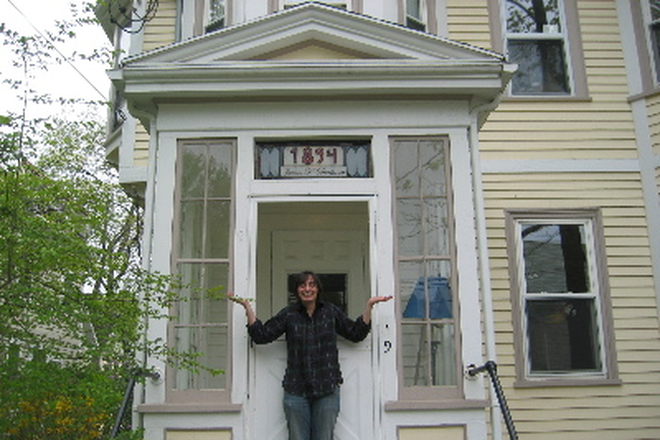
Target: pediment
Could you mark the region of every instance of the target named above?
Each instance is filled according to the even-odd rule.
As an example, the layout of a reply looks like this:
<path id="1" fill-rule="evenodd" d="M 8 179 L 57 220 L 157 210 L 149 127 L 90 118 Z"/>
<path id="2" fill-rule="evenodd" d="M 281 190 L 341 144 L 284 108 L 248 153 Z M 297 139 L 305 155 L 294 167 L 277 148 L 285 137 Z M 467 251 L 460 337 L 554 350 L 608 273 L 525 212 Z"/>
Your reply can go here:
<path id="1" fill-rule="evenodd" d="M 448 39 L 423 33 L 370 17 L 311 2 L 253 21 L 224 29 L 136 56 L 126 60 L 126 65 L 136 65 L 170 63 L 180 63 L 192 65 L 210 64 L 228 62 L 257 61 L 362 60 L 455 61 L 464 60 L 477 60 L 502 62 L 502 56 L 490 51 Z"/>

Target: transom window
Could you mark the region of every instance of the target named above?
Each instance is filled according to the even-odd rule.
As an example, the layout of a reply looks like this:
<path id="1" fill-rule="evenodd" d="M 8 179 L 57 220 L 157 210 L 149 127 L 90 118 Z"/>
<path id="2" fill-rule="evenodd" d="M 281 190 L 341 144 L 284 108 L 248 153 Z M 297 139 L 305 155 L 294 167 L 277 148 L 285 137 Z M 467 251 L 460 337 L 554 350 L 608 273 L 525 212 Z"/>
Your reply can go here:
<path id="1" fill-rule="evenodd" d="M 597 238 L 597 215 L 586 210 L 581 216 L 560 215 L 556 216 L 548 215 L 544 217 L 533 215 L 527 217 L 508 214 L 509 228 L 514 237 L 516 276 L 514 290 L 519 323 L 520 350 L 524 369 L 520 371 L 527 380 L 566 378 L 605 378 L 614 373 L 608 370 L 608 360 L 612 355 L 608 353 L 609 335 L 605 317 L 609 309 L 606 281 L 601 273 L 603 255 L 598 251 L 603 247 Z"/>
<path id="2" fill-rule="evenodd" d="M 568 95 L 572 94 L 571 78 L 568 60 L 568 41 L 564 15 L 563 0 L 503 0 L 504 31 L 505 45 L 510 62 L 518 64 L 518 69 L 512 78 L 511 95 Z"/>
<path id="3" fill-rule="evenodd" d="M 400 359 L 403 388 L 402 398 L 429 398 L 447 396 L 456 397 L 457 388 L 457 323 L 454 309 L 455 271 L 453 230 L 448 143 L 447 138 L 428 138 L 412 139 L 400 138 L 393 141 L 393 163 L 395 182 L 398 293 L 400 316 Z"/>

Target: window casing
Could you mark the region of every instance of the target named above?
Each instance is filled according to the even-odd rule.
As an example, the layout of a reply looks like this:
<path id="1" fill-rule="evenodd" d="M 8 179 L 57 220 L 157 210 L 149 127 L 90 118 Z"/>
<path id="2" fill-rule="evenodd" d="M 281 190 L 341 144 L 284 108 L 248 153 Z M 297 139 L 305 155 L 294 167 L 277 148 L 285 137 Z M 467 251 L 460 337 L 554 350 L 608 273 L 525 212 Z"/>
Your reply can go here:
<path id="1" fill-rule="evenodd" d="M 355 12 L 355 6 L 356 0 L 343 0 L 345 1 L 337 0 L 332 0 L 326 1 L 319 2 L 324 4 L 342 9 L 350 10 Z M 294 7 L 302 3 L 308 2 L 310 0 L 275 0 L 278 2 L 277 6 L 277 10 L 282 10 Z"/>
<path id="2" fill-rule="evenodd" d="M 604 250 L 599 211 L 594 210 L 570 212 L 507 212 L 507 219 L 512 287 L 512 296 L 516 342 L 516 362 L 518 385 L 547 385 L 552 382 L 613 380 L 617 376 L 616 368 Z"/>
<path id="3" fill-rule="evenodd" d="M 197 361 L 203 368 L 196 371 L 177 364 L 170 368 L 168 394 L 168 400 L 173 402 L 204 401 L 204 396 L 213 401 L 229 399 L 229 320 L 227 302 L 216 294 L 230 290 L 232 267 L 231 263 L 233 216 L 233 186 L 235 163 L 235 146 L 232 140 L 193 140 L 180 142 L 177 161 L 177 180 L 173 266 L 173 271 L 179 275 L 184 286 L 179 292 L 182 298 L 173 308 L 169 331 L 170 346 L 180 352 L 200 353 Z M 214 374 L 209 370 L 222 370 L 223 374 Z"/>
<path id="4" fill-rule="evenodd" d="M 394 181 L 397 269 L 397 292 L 399 316 L 399 349 L 400 399 L 405 400 L 455 398 L 459 396 L 458 362 L 459 344 L 457 310 L 455 298 L 456 278 L 454 234 L 448 140 L 444 138 L 394 138 L 392 142 L 392 162 Z"/>

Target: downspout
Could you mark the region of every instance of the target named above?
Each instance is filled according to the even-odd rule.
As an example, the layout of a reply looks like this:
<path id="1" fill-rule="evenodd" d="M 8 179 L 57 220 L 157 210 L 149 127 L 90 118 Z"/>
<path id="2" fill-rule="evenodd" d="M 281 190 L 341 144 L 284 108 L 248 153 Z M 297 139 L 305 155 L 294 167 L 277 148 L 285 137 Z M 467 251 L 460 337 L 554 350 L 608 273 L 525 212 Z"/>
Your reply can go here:
<path id="1" fill-rule="evenodd" d="M 469 133 L 473 186 L 473 192 L 477 238 L 478 263 L 480 275 L 481 293 L 481 300 L 483 305 L 485 342 L 486 357 L 488 361 L 497 362 L 495 335 L 494 315 L 492 303 L 492 292 L 485 215 L 485 208 L 482 179 L 482 173 L 480 164 L 478 135 L 479 123 L 479 117 L 482 113 L 494 110 L 500 104 L 501 94 L 494 100 L 478 106 L 471 110 L 472 115 Z M 491 404 L 490 412 L 492 435 L 492 440 L 502 440 L 502 413 L 492 386 L 488 386 Z"/>

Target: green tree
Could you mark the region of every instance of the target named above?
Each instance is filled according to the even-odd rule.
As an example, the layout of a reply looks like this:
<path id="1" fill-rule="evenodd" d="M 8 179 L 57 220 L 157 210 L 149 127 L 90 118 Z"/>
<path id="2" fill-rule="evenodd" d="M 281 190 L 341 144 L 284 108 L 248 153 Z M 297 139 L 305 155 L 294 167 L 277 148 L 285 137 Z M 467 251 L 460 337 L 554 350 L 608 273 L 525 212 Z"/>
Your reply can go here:
<path id="1" fill-rule="evenodd" d="M 140 244 L 143 210 L 139 198 L 131 198 L 118 183 L 116 170 L 106 162 L 103 144 L 105 134 L 100 114 L 105 113 L 105 103 L 82 103 L 77 100 L 55 101 L 31 87 L 35 73 L 54 63 L 64 62 L 62 54 L 54 49 L 53 42 L 75 37 L 75 25 L 58 22 L 55 32 L 24 37 L 0 24 L 2 43 L 12 50 L 19 78 L 2 78 L 16 93 L 21 103 L 19 111 L 0 110 L 0 361 L 0 437 L 10 439 L 96 439 L 107 438 L 122 399 L 127 378 L 141 367 L 137 353 L 154 353 L 168 360 L 174 357 L 183 365 L 197 369 L 195 353 L 175 353 L 161 342 L 144 339 L 148 318 L 167 318 L 168 306 L 178 298 L 176 280 L 168 276 L 144 272 L 140 264 Z M 46 105 L 48 115 L 31 119 L 28 109 Z M 81 16 L 75 23 L 83 25 L 94 21 Z"/>

